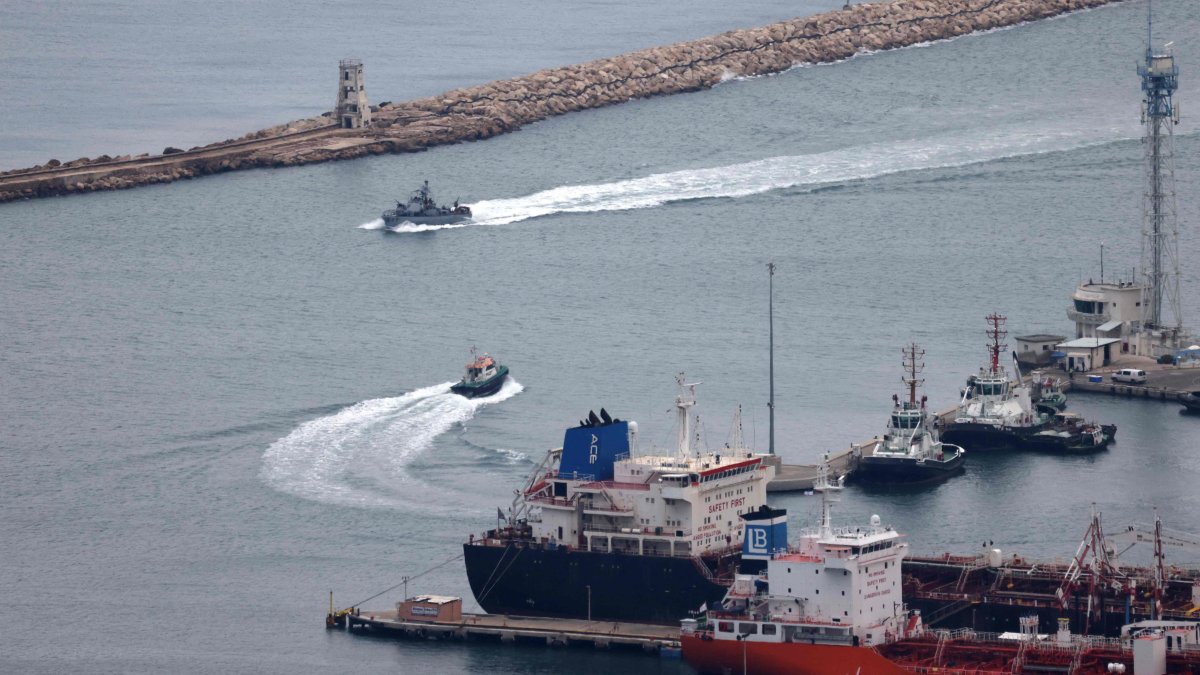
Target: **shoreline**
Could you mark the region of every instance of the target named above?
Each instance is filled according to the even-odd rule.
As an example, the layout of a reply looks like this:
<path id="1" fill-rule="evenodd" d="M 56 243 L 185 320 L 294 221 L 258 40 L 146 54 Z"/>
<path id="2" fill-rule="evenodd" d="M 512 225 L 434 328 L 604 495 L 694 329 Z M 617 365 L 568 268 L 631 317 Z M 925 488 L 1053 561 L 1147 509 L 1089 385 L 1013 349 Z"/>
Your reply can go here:
<path id="1" fill-rule="evenodd" d="M 705 90 L 733 78 L 747 78 L 784 72 L 797 66 L 838 62 L 856 55 L 891 50 L 1041 20 L 1071 12 L 1117 3 L 1123 0 L 893 0 L 843 9 L 595 60 L 584 63 L 546 69 L 527 75 L 454 90 L 436 96 L 373 107 L 373 125 L 359 129 L 339 129 L 326 114 L 254 132 L 240 138 L 185 150 L 170 148 L 168 154 L 89 158 L 0 172 L 0 202 L 134 187 L 251 168 L 285 167 L 389 153 L 417 152 L 441 145 L 487 139 L 554 116 L 623 103 L 634 99 Z"/>

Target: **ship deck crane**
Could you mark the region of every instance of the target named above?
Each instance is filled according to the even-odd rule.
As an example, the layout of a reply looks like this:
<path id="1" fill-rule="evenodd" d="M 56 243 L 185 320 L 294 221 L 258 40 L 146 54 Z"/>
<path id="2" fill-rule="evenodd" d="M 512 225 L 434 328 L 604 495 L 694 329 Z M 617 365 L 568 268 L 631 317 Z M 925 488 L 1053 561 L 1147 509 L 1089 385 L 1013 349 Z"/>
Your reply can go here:
<path id="1" fill-rule="evenodd" d="M 1180 550 L 1200 551 L 1200 536 L 1166 529 L 1162 525 L 1161 519 L 1156 515 L 1153 525 L 1140 523 L 1131 525 L 1125 530 L 1109 538 L 1110 545 L 1124 544 L 1124 548 L 1112 554 L 1112 558 L 1116 560 L 1138 543 L 1152 544 L 1154 553 L 1153 574 L 1152 578 L 1154 599 L 1153 613 L 1155 618 L 1161 618 L 1162 610 L 1162 599 L 1167 581 L 1164 547 Z"/>

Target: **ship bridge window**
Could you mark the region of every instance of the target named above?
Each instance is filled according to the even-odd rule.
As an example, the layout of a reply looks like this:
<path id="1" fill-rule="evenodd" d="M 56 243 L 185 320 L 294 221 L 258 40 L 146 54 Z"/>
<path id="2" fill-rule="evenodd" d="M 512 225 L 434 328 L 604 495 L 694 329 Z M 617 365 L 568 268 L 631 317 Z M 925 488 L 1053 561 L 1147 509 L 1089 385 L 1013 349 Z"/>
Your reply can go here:
<path id="1" fill-rule="evenodd" d="M 758 624 L 752 623 L 739 623 L 738 626 L 739 634 L 744 635 L 752 635 L 758 633 Z"/>
<path id="2" fill-rule="evenodd" d="M 1103 312 L 1103 302 L 1098 302 L 1075 299 L 1074 302 L 1075 308 L 1077 312 L 1087 314 L 1099 314 Z"/>
<path id="3" fill-rule="evenodd" d="M 1007 390 L 1007 383 L 1003 382 L 980 382 L 976 384 L 976 389 L 981 395 L 998 396 L 1005 394 Z"/>
<path id="4" fill-rule="evenodd" d="M 892 415 L 892 423 L 894 428 L 908 429 L 917 427 L 919 419 L 917 416 L 909 415 Z"/>
<path id="5" fill-rule="evenodd" d="M 762 635 L 777 635 L 777 626 L 774 624 L 762 624 Z"/>

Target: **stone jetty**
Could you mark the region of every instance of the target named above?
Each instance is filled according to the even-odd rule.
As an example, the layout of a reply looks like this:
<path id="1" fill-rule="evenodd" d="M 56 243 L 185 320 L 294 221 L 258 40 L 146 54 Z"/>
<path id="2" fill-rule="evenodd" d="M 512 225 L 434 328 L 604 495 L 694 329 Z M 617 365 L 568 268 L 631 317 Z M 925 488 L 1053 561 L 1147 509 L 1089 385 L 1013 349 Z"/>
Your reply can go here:
<path id="1" fill-rule="evenodd" d="M 83 158 L 63 163 L 53 160 L 44 165 L 0 173 L 0 201 L 134 187 L 248 168 L 289 166 L 387 153 L 420 151 L 438 145 L 485 139 L 555 115 L 627 102 L 631 99 L 703 90 L 730 78 L 777 73 L 798 65 L 833 62 L 865 52 L 892 49 L 1052 17 L 1063 13 L 1114 3 L 1122 0 L 896 0 L 850 6 L 845 9 L 587 62 L 542 70 L 532 74 L 449 91 L 437 96 L 372 107 L 371 126 L 355 129 L 338 129 L 329 114 L 255 132 L 244 137 L 186 150 L 169 147 L 160 155 Z"/>

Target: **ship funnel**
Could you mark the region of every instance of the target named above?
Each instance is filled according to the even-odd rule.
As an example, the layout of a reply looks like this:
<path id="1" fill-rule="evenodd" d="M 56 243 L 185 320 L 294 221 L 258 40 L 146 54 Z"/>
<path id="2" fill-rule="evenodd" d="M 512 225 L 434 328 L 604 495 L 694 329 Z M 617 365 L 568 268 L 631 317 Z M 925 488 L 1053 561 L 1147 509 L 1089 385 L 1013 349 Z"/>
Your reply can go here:
<path id="1" fill-rule="evenodd" d="M 763 504 L 758 510 L 742 515 L 744 526 L 743 559 L 754 560 L 770 560 L 774 554 L 787 550 L 787 512 L 783 509 L 775 509 Z"/>
<path id="2" fill-rule="evenodd" d="M 565 433 L 559 471 L 560 478 L 593 481 L 612 480 L 614 475 L 614 464 L 617 459 L 628 455 L 630 448 L 630 423 L 623 421 L 599 426 L 585 425 L 568 429 Z"/>

